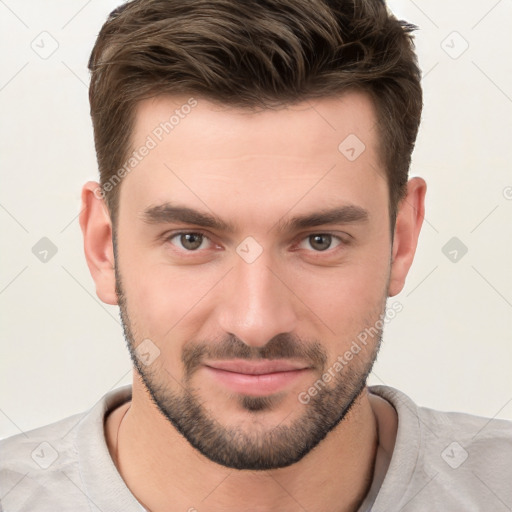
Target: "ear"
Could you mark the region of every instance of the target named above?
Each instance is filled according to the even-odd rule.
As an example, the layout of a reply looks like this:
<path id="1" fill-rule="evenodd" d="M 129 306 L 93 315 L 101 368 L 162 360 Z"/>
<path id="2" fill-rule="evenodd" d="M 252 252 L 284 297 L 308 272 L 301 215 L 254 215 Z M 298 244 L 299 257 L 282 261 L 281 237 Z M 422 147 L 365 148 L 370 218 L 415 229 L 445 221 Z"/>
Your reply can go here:
<path id="1" fill-rule="evenodd" d="M 425 205 L 426 183 L 422 178 L 416 177 L 409 180 L 407 187 L 407 194 L 400 203 L 397 214 L 392 251 L 392 256 L 391 271 L 388 292 L 389 297 L 397 295 L 404 287 L 406 277 L 412 264 L 420 232 L 424 217 Z"/>
<path id="2" fill-rule="evenodd" d="M 97 296 L 106 304 L 117 305 L 117 296 L 115 290 L 115 263 L 112 238 L 112 228 L 110 216 L 99 184 L 91 181 L 84 185 L 82 191 L 82 205 L 79 220 L 83 235 L 85 255 L 90 272 L 95 282 Z"/>

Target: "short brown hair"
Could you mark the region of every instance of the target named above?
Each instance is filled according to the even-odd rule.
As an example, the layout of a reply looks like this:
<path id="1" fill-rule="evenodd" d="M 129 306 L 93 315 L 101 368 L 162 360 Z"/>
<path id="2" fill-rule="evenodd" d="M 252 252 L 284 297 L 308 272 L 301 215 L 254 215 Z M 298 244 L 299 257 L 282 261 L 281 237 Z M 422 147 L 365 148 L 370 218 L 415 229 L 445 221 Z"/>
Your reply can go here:
<path id="1" fill-rule="evenodd" d="M 137 103 L 142 99 L 163 94 L 193 94 L 221 104 L 247 108 L 271 108 L 311 99 L 337 95 L 355 89 L 367 92 L 374 101 L 378 118 L 380 153 L 388 179 L 390 212 L 393 229 L 399 202 L 405 194 L 411 157 L 420 121 L 422 106 L 421 74 L 418 67 L 411 33 L 416 27 L 394 18 L 382 0 L 134 0 L 124 4 L 112 12 L 100 32 L 90 58 L 91 83 L 89 93 L 95 141 L 102 190 L 114 224 L 118 210 L 119 187 L 105 189 L 105 185 L 123 165 L 130 151 L 130 141 Z"/>

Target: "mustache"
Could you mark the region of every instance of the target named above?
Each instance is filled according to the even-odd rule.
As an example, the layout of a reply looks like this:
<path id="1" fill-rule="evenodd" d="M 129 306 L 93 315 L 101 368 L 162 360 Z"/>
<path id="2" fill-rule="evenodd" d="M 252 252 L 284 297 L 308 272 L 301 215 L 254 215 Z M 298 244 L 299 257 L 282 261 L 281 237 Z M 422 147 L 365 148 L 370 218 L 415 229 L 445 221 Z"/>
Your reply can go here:
<path id="1" fill-rule="evenodd" d="M 187 344 L 183 349 L 181 358 L 185 369 L 185 379 L 202 365 L 205 360 L 218 360 L 241 359 L 254 361 L 264 359 L 272 360 L 279 359 L 298 359 L 323 372 L 327 364 L 328 356 L 323 346 L 317 340 L 309 341 L 288 333 L 283 333 L 275 336 L 268 343 L 261 347 L 249 346 L 233 334 L 229 334 L 216 343 L 201 343 Z"/>

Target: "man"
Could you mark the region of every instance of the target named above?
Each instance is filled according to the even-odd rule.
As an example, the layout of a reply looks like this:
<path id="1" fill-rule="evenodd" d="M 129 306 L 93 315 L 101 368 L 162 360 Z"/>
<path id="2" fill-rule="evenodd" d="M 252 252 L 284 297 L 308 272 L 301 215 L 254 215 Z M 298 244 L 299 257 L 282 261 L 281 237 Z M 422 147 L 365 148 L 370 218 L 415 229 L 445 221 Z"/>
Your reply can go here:
<path id="1" fill-rule="evenodd" d="M 381 1 L 272 0 L 239 2 L 235 0 L 134 0 L 113 12 L 101 31 L 90 59 L 90 99 L 101 182 L 85 184 L 80 218 L 86 257 L 100 300 L 120 307 L 125 336 L 134 366 L 133 385 L 110 392 L 91 410 L 1 442 L 0 485 L 3 509 L 10 511 L 98 510 L 105 511 L 287 511 L 504 510 L 512 508 L 512 426 L 508 422 L 420 408 L 399 390 L 365 385 L 379 349 L 386 316 L 386 300 L 401 292 L 414 255 L 424 214 L 425 180 L 407 176 L 421 113 L 420 74 L 413 49 L 410 26 L 393 18 Z"/>

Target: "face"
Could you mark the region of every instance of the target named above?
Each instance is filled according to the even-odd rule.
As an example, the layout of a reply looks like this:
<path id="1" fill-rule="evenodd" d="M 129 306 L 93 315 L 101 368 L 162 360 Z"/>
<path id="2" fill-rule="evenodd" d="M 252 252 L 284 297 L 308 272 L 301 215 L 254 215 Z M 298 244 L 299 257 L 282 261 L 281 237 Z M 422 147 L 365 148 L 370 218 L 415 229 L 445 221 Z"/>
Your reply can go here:
<path id="1" fill-rule="evenodd" d="M 217 106 L 199 97 L 193 108 L 182 108 L 188 98 L 159 98 L 139 103 L 132 142 L 134 151 L 144 145 L 152 147 L 122 181 L 116 235 L 116 287 L 126 338 L 134 364 L 159 410 L 197 450 L 216 463 L 239 469 L 269 469 L 287 466 L 301 459 L 341 422 L 364 387 L 377 353 L 382 332 L 367 339 L 349 361 L 344 356 L 365 329 L 382 326 L 390 276 L 391 248 L 387 183 L 377 149 L 376 114 L 369 98 L 353 91 L 335 99 L 324 99 L 275 110 L 255 112 Z M 178 109 L 180 114 L 166 134 L 161 125 Z"/>

